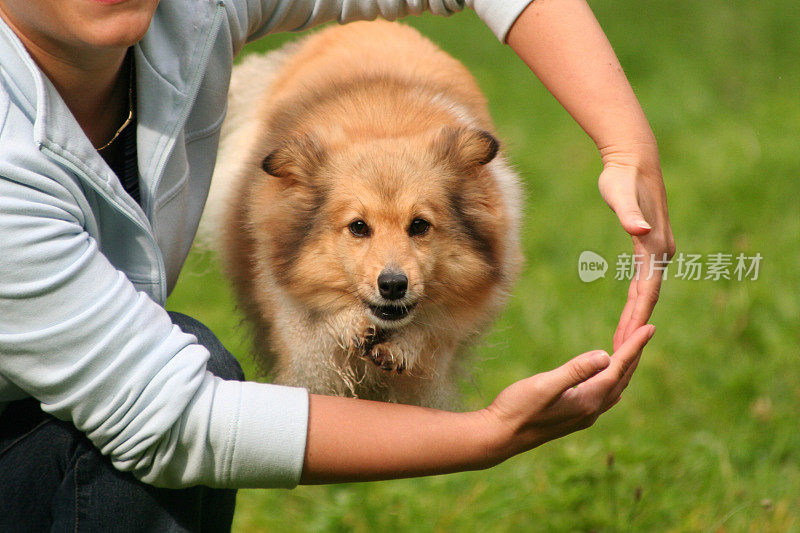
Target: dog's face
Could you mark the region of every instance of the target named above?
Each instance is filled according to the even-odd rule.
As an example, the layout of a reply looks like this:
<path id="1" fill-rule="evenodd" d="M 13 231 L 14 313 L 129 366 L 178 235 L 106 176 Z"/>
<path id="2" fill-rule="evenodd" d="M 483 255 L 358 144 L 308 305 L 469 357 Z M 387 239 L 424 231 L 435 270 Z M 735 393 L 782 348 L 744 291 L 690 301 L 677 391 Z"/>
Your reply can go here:
<path id="1" fill-rule="evenodd" d="M 385 329 L 406 326 L 427 309 L 451 312 L 459 307 L 479 305 L 499 277 L 504 231 L 508 222 L 485 166 L 497 155 L 497 142 L 490 134 L 474 129 L 445 129 L 409 138 L 376 140 L 327 146 L 317 138 L 303 137 L 287 141 L 265 158 L 261 166 L 282 189 L 280 215 L 267 223 L 282 225 L 270 246 L 271 258 L 279 282 L 313 311 L 325 313 L 353 307 L 363 310 L 372 322 Z"/>

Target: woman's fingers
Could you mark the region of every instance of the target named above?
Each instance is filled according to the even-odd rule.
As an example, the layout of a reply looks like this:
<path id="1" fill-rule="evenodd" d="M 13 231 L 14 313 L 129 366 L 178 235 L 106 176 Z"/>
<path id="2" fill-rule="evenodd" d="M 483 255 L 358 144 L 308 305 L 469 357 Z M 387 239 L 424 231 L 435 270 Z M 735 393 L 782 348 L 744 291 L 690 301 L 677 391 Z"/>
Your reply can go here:
<path id="1" fill-rule="evenodd" d="M 565 391 L 582 383 L 608 367 L 611 361 L 609 356 L 605 351 L 597 350 L 579 355 L 556 369 L 538 375 L 540 386 L 551 398 L 556 399 Z"/>
<path id="2" fill-rule="evenodd" d="M 645 325 L 635 330 L 627 340 L 623 344 L 611 357 L 612 361 L 609 367 L 617 381 L 623 380 L 628 372 L 632 367 L 637 362 L 642 351 L 654 334 L 656 329 L 654 325 Z"/>
<path id="3" fill-rule="evenodd" d="M 629 290 L 627 300 L 614 335 L 614 349 L 618 348 L 636 329 L 647 323 L 658 300 L 663 272 L 669 260 L 674 254 L 675 246 L 670 227 L 663 183 L 657 170 L 645 175 L 634 166 L 608 164 L 600 175 L 599 188 L 603 198 L 616 214 L 624 229 L 634 238 L 634 262 L 637 268 Z"/>
<path id="4" fill-rule="evenodd" d="M 620 395 L 630 380 L 643 348 L 652 337 L 655 331 L 655 325 L 646 325 L 635 330 L 630 336 L 611 357 L 610 363 L 605 370 L 585 382 L 581 387 L 588 394 L 596 394 L 605 401 L 608 398 L 615 398 Z"/>
<path id="5" fill-rule="evenodd" d="M 561 416 L 571 420 L 579 428 L 586 428 L 593 424 L 596 419 L 618 402 L 622 393 L 627 386 L 639 361 L 643 347 L 653 335 L 654 326 L 647 326 L 640 329 L 611 356 L 609 366 L 605 369 L 575 388 L 568 389 L 560 398 L 559 409 Z"/>
<path id="6" fill-rule="evenodd" d="M 629 384 L 636 369 L 639 363 L 642 352 L 641 349 L 636 355 L 634 360 L 622 378 L 607 396 L 606 401 L 609 402 L 616 403 L 616 399 L 618 399 Z"/>
<path id="7" fill-rule="evenodd" d="M 638 286 L 635 278 L 630 284 L 625 305 L 622 311 L 621 316 L 613 337 L 613 349 L 616 351 L 623 343 L 625 339 L 625 334 L 635 306 Z"/>
<path id="8" fill-rule="evenodd" d="M 601 409 L 601 415 L 606 412 L 612 408 L 618 403 L 620 402 L 622 397 L 621 398 L 621 395 L 616 397 L 613 401 L 607 402 L 607 405 L 603 406 Z"/>
<path id="9" fill-rule="evenodd" d="M 655 328 L 649 325 L 636 330 L 626 342 L 611 356 L 600 349 L 579 355 L 556 369 L 519 381 L 503 390 L 485 412 L 492 413 L 492 420 L 499 421 L 506 432 L 510 428 L 510 439 L 522 439 L 509 449 L 527 450 L 531 447 L 578 430 L 591 426 L 598 417 L 615 403 L 630 380 L 643 347 L 652 336 Z"/>
<path id="10" fill-rule="evenodd" d="M 647 323 L 651 316 L 659 297 L 662 280 L 662 275 L 661 271 L 655 272 L 651 271 L 651 263 L 654 254 L 645 254 L 639 274 L 638 278 L 631 281 L 636 284 L 636 296 L 633 307 L 622 337 L 623 342 L 638 328 Z"/>

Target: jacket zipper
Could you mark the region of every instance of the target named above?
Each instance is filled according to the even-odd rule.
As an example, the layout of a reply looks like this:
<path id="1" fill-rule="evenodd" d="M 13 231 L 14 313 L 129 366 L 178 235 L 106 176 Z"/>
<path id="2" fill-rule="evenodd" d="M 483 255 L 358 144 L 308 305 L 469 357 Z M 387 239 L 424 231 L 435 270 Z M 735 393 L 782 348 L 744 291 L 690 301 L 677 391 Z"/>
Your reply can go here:
<path id="1" fill-rule="evenodd" d="M 177 123 L 179 128 L 184 127 L 189 114 L 196 101 L 202 79 L 209 61 L 211 44 L 216 40 L 222 18 L 222 14 L 224 7 L 224 0 L 218 0 L 211 29 L 203 46 L 202 59 L 199 64 L 190 88 L 189 97 L 185 104 Z M 163 169 L 176 141 L 177 127 L 170 137 L 170 143 L 165 149 L 155 171 L 156 178 L 151 188 L 147 217 L 150 221 L 155 222 L 156 203 L 154 199 L 162 179 Z M 161 281 L 160 285 L 162 301 L 166 302 L 167 292 L 166 270 L 160 253 L 158 256 Z"/>

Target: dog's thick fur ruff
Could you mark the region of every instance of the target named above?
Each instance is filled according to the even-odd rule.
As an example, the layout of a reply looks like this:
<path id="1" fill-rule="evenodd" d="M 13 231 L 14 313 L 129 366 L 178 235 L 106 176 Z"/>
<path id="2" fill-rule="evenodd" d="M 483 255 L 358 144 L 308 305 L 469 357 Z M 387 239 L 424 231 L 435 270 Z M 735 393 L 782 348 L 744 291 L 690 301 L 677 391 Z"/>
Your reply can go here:
<path id="1" fill-rule="evenodd" d="M 241 305 L 254 329 L 257 355 L 264 367 L 272 368 L 277 383 L 307 387 L 311 392 L 442 407 L 453 405 L 455 380 L 466 351 L 499 313 L 521 266 L 519 227 L 522 193 L 518 179 L 500 153 L 484 98 L 467 69 L 408 26 L 378 21 L 331 27 L 268 55 L 247 57 L 234 71 L 226 120 L 209 200 L 199 237 L 209 243 L 222 226 L 221 250 Z M 407 278 L 401 297 L 388 300 L 376 281 L 382 272 Z"/>

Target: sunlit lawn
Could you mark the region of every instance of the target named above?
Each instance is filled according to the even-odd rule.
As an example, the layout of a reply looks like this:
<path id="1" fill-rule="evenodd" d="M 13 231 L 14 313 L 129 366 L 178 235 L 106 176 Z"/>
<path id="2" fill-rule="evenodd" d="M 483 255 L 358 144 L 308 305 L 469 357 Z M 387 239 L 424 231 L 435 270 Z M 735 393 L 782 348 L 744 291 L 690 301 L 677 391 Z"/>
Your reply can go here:
<path id="1" fill-rule="evenodd" d="M 659 138 L 678 250 L 687 254 L 738 253 L 763 255 L 758 280 L 683 281 L 669 274 L 653 321 L 659 328 L 622 402 L 591 429 L 547 445 L 488 471 L 379 483 L 240 492 L 234 530 L 319 531 L 800 531 L 800 146 L 800 4 L 786 0 L 770 2 L 670 2 L 609 0 L 592 4 L 622 62 Z M 599 159 L 591 142 L 506 46 L 501 46 L 472 13 L 448 19 L 425 17 L 408 21 L 466 64 L 479 79 L 512 159 L 526 179 L 528 194 L 524 234 L 527 268 L 502 319 L 478 351 L 470 380 L 463 388 L 466 406 L 481 408 L 511 381 L 554 367 L 572 355 L 598 347 L 608 348 L 628 284 L 614 278 L 617 255 L 631 252 L 629 241 L 596 191 Z M 250 378 L 255 378 L 244 330 L 223 277 L 209 254 L 193 253 L 168 305 L 205 321 L 241 359 Z M 576 261 L 583 250 L 596 251 L 610 262 L 607 276 L 590 284 L 579 281 Z M 293 36 L 279 36 L 257 43 L 266 50 Z"/>

